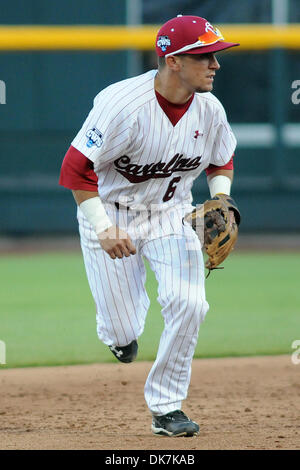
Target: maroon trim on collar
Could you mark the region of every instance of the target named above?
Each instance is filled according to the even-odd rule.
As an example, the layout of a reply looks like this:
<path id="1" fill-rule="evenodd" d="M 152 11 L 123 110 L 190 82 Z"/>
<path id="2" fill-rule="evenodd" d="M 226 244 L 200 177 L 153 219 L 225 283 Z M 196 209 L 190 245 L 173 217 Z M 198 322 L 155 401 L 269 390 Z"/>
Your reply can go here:
<path id="1" fill-rule="evenodd" d="M 155 90 L 156 97 L 160 106 L 167 116 L 171 122 L 174 127 L 188 109 L 192 102 L 194 97 L 194 93 L 186 103 L 180 104 L 175 104 L 170 102 Z"/>

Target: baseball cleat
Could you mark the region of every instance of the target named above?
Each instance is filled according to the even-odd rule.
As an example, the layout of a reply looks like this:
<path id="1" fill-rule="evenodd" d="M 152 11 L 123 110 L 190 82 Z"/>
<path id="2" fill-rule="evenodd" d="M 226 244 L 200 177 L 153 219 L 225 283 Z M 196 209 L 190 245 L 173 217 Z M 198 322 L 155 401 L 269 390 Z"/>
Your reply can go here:
<path id="1" fill-rule="evenodd" d="M 151 428 L 153 433 L 157 435 L 178 437 L 183 436 L 190 437 L 198 434 L 200 429 L 198 423 L 191 421 L 181 410 L 177 410 L 161 416 L 157 416 L 153 415 L 152 427 Z"/>
<path id="2" fill-rule="evenodd" d="M 119 346 L 112 345 L 108 346 L 111 351 L 115 356 L 118 360 L 124 363 L 129 363 L 134 361 L 137 355 L 138 349 L 138 345 L 136 340 L 133 340 L 131 343 L 126 346 L 121 347 Z"/>

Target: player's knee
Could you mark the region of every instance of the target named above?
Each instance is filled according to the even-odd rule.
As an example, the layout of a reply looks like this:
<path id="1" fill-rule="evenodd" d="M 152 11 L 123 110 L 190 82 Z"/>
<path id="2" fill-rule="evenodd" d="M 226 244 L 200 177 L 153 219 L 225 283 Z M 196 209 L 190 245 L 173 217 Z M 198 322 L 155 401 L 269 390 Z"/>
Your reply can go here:
<path id="1" fill-rule="evenodd" d="M 207 313 L 209 309 L 209 305 L 206 299 L 202 299 L 202 307 L 200 311 L 199 312 L 199 323 L 202 323 L 204 320 Z"/>
<path id="2" fill-rule="evenodd" d="M 209 306 L 207 302 L 203 297 L 199 296 L 197 298 L 192 305 L 194 309 L 192 315 L 193 316 L 195 325 L 200 325 L 204 320 L 207 312 L 209 308 Z"/>
<path id="3" fill-rule="evenodd" d="M 200 325 L 204 320 L 207 313 L 209 309 L 209 305 L 205 298 L 202 296 L 196 290 L 192 293 L 188 293 L 185 295 L 181 296 L 180 302 L 181 308 L 181 312 L 187 317 L 191 323 L 192 321 L 195 325 Z"/>

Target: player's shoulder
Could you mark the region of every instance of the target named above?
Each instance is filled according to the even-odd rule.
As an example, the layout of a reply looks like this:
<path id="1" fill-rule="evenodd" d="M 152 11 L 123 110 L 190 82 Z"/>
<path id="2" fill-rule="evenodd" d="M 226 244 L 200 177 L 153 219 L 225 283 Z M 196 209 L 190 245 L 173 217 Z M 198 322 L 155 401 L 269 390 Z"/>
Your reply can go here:
<path id="1" fill-rule="evenodd" d="M 195 93 L 197 99 L 200 104 L 206 104 L 212 112 L 216 112 L 226 117 L 226 113 L 224 108 L 221 102 L 213 93 L 209 92 L 204 92 L 206 93 Z"/>
<path id="2" fill-rule="evenodd" d="M 119 81 L 112 84 L 103 89 L 94 99 L 94 106 L 103 106 L 108 105 L 111 112 L 129 111 L 133 108 L 141 106 L 149 100 L 154 98 L 153 93 L 153 83 L 156 72 L 155 70 L 151 70 L 140 75 Z"/>

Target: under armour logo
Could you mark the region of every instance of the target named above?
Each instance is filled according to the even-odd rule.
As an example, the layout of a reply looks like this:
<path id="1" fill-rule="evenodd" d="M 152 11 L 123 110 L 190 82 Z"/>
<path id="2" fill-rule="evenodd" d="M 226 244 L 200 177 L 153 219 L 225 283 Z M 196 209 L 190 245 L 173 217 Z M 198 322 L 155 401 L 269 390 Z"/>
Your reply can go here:
<path id="1" fill-rule="evenodd" d="M 119 357 L 123 355 L 123 351 L 121 350 L 116 349 L 116 347 L 114 346 L 109 346 L 110 350 L 115 353 L 116 356 Z"/>
<path id="2" fill-rule="evenodd" d="M 201 135 L 197 129 L 195 132 L 194 138 L 197 139 L 197 137 L 203 135 L 202 133 Z"/>

